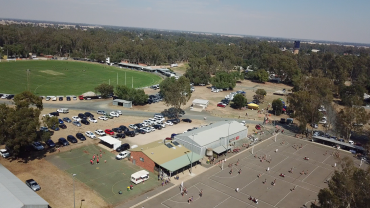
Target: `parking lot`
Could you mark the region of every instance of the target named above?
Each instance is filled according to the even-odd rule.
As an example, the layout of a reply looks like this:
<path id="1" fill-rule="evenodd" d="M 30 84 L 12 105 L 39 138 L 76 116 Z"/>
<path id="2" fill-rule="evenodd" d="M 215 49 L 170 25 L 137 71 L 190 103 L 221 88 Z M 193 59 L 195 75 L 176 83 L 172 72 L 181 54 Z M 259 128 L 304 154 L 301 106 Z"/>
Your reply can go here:
<path id="1" fill-rule="evenodd" d="M 298 139 L 284 135 L 279 135 L 275 143 L 274 137 L 261 143 L 253 148 L 253 155 L 251 148 L 236 156 L 226 160 L 222 171 L 220 163 L 216 165 L 208 171 L 184 183 L 188 191 L 187 195 L 181 196 L 179 187 L 175 187 L 160 195 L 135 207 L 189 207 L 188 201 L 189 197 L 193 197 L 193 202 L 190 202 L 192 207 L 203 207 L 207 208 L 214 207 L 296 207 L 309 206 L 317 200 L 317 195 L 320 189 L 326 187 L 326 180 L 330 178 L 334 170 L 339 170 L 339 165 L 334 165 L 339 162 L 331 153 L 338 152 L 342 157 L 348 156 L 354 159 L 356 165 L 360 165 L 360 161 L 354 158 L 352 154 L 342 151 L 338 151 L 332 148 L 307 141 Z M 250 197 L 258 199 L 258 204 L 249 199 Z M 366 168 L 368 164 L 363 164 L 360 168 Z M 266 160 L 260 160 L 263 156 Z M 228 167 L 230 163 L 233 167 Z M 284 177 L 279 175 L 284 173 Z M 199 195 L 202 190 L 202 196 Z M 304 159 L 307 156 L 308 160 Z"/>

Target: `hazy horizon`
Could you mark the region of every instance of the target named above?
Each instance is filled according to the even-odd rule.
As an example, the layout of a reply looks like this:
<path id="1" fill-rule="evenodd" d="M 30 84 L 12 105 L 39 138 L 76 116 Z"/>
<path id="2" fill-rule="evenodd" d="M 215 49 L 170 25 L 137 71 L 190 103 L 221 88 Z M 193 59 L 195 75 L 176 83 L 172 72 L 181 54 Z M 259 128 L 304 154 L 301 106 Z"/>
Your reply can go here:
<path id="1" fill-rule="evenodd" d="M 126 27 L 147 28 L 162 30 L 194 31 L 201 32 L 233 34 L 294 39 L 319 40 L 327 41 L 361 43 L 370 43 L 370 24 L 366 20 L 370 15 L 366 10 L 370 6 L 370 2 L 362 1 L 351 2 L 340 0 L 333 2 L 323 2 L 316 0 L 305 2 L 286 0 L 277 2 L 241 0 L 190 0 L 186 1 L 174 0 L 160 0 L 156 1 L 144 0 L 131 1 L 127 0 L 66 0 L 62 2 L 55 0 L 24 0 L 10 1 L 0 0 L 1 5 L 0 12 L 2 18 L 17 19 L 26 19 L 38 21 L 45 21 L 64 22 Z"/>

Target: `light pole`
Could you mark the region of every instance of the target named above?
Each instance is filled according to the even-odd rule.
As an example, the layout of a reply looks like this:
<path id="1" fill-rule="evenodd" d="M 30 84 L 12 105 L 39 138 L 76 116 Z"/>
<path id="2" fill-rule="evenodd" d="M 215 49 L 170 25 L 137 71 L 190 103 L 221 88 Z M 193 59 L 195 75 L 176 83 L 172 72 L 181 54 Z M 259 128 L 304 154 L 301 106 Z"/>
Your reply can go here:
<path id="1" fill-rule="evenodd" d="M 73 174 L 73 179 L 74 193 L 74 208 L 75 208 L 75 180 L 74 179 L 77 174 Z"/>
<path id="2" fill-rule="evenodd" d="M 227 142 L 229 142 L 229 131 L 231 123 L 231 121 L 229 121 L 228 124 L 229 124 L 228 131 L 228 136 L 227 140 L 226 144 L 226 148 L 225 159 L 228 151 L 229 144 Z"/>

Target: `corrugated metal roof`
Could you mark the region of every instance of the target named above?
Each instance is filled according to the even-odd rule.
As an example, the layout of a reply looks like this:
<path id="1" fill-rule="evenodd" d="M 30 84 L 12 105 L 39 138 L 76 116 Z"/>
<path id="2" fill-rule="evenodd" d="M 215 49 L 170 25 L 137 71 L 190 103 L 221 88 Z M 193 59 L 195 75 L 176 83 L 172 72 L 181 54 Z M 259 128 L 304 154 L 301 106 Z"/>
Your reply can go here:
<path id="1" fill-rule="evenodd" d="M 192 103 L 195 104 L 197 104 L 208 105 L 209 101 L 208 100 L 200 99 L 194 99 Z"/>
<path id="2" fill-rule="evenodd" d="M 184 153 L 189 151 L 189 150 L 183 146 L 181 145 L 178 146 L 172 145 L 174 147 L 170 148 L 162 143 L 162 145 L 153 148 L 149 148 L 145 150 L 143 150 L 144 155 L 145 154 L 152 160 L 156 163 L 160 165 L 167 162 L 177 158 L 187 153 Z M 170 144 L 172 143 L 167 143 Z"/>
<path id="3" fill-rule="evenodd" d="M 219 154 L 226 151 L 226 147 L 222 146 L 220 146 L 213 149 L 213 151 L 217 153 L 218 154 Z M 228 149 L 231 149 L 230 145 Z"/>
<path id="4" fill-rule="evenodd" d="M 190 165 L 191 161 L 193 162 L 198 161 L 203 157 L 198 154 L 194 153 L 189 152 L 191 153 L 189 153 L 167 162 L 161 165 L 159 165 L 163 168 L 173 172 L 182 168 L 188 165 Z M 190 159 L 193 158 L 192 160 Z M 193 157 L 192 155 L 193 154 Z"/>
<path id="5" fill-rule="evenodd" d="M 163 141 L 164 140 L 158 140 L 147 144 L 136 147 L 137 148 L 130 149 L 131 152 L 134 151 L 138 152 L 137 151 L 143 152 L 145 150 L 150 149 L 155 147 L 160 146 L 164 144 Z"/>
<path id="6" fill-rule="evenodd" d="M 118 102 L 125 103 L 129 103 L 129 104 L 133 102 L 131 101 L 129 101 L 121 99 L 114 99 L 113 102 Z"/>
<path id="7" fill-rule="evenodd" d="M 198 145 L 203 146 L 218 140 L 223 137 L 227 137 L 228 136 L 247 129 L 245 126 L 236 121 L 222 121 L 206 126 L 178 135 L 179 136 L 186 136 L 193 140 L 193 136 L 191 135 L 194 135 L 194 140 Z M 177 137 L 176 135 L 175 138 Z"/>
<path id="8" fill-rule="evenodd" d="M 8 208 L 18 208 L 33 205 L 33 206 L 48 207 L 48 203 L 36 193 L 32 190 L 23 182 L 2 165 L 0 163 L 0 206 Z"/>

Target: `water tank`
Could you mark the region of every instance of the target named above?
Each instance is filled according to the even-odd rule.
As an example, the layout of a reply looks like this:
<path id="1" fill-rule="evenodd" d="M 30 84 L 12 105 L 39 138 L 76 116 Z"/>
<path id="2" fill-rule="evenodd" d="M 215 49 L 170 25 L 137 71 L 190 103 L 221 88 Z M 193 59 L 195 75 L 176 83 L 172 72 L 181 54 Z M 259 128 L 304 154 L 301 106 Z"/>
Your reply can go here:
<path id="1" fill-rule="evenodd" d="M 206 155 L 206 156 L 210 156 L 208 157 L 213 156 L 213 152 L 212 148 L 207 148 Z"/>
<path id="2" fill-rule="evenodd" d="M 294 49 L 299 49 L 300 47 L 300 41 L 294 41 Z"/>

